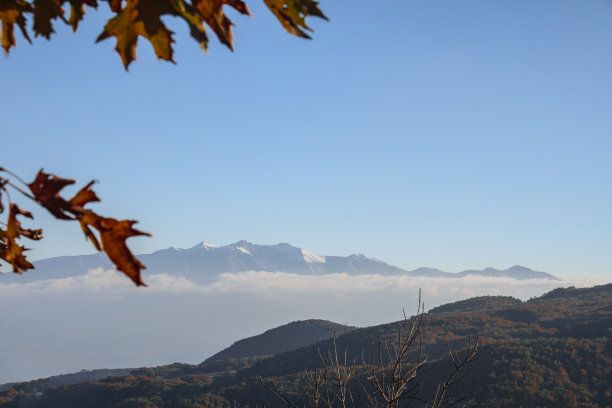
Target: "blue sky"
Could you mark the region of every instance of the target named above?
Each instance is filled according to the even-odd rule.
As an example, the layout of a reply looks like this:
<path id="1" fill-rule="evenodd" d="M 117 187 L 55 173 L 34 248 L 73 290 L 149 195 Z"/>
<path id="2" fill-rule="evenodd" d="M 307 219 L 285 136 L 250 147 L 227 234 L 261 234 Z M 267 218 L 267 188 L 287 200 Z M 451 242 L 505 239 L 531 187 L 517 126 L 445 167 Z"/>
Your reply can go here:
<path id="1" fill-rule="evenodd" d="M 329 22 L 312 20 L 313 42 L 289 37 L 259 1 L 247 2 L 255 17 L 247 18 L 233 13 L 236 50 L 233 54 L 214 41 L 208 55 L 201 52 L 181 22 L 168 20 L 176 39 L 175 65 L 156 60 L 148 43 L 139 41 L 138 59 L 126 74 L 114 49 L 113 39 L 94 44 L 108 14 L 90 10 L 77 36 L 61 26 L 51 42 L 38 38 L 31 46 L 17 34 L 18 47 L 0 61 L 2 137 L 2 165 L 31 180 L 40 166 L 61 176 L 77 178 L 81 185 L 95 178 L 102 203 L 95 206 L 103 215 L 140 220 L 140 227 L 155 236 L 128 240 L 137 254 L 171 246 L 190 247 L 203 240 L 222 245 L 242 239 L 263 244 L 288 242 L 319 254 L 347 255 L 358 251 L 407 269 L 428 266 L 453 271 L 490 266 L 503 268 L 518 264 L 558 274 L 612 276 L 612 2 L 604 0 L 585 1 L 389 0 L 320 1 Z M 54 221 L 41 211 L 34 211 L 47 239 L 33 246 L 33 259 L 92 252 L 76 225 Z"/>

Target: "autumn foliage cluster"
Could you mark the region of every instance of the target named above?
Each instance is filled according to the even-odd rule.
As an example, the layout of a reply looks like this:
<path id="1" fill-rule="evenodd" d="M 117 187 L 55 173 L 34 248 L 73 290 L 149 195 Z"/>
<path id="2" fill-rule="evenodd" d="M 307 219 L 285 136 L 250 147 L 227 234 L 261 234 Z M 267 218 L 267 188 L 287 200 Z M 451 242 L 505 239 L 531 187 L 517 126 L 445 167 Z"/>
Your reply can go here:
<path id="1" fill-rule="evenodd" d="M 12 266 L 14 272 L 21 273 L 34 267 L 24 254 L 27 249 L 17 242 L 22 238 L 38 240 L 43 238 L 42 229 L 27 229 L 22 227 L 19 217 L 33 218 L 31 212 L 21 209 L 11 198 L 8 187 L 33 200 L 46 209 L 57 219 L 78 221 L 85 235 L 97 250 L 105 252 L 117 269 L 125 274 L 138 286 L 145 285 L 139 272 L 146 267 L 132 254 L 126 244 L 126 239 L 132 236 L 151 235 L 133 228 L 135 220 L 119 220 L 102 216 L 85 207 L 88 203 L 101 201 L 92 189 L 94 181 L 90 182 L 69 199 L 65 199 L 60 193 L 63 188 L 76 182 L 75 180 L 62 178 L 40 171 L 32 182 L 27 184 L 13 174 L 0 167 L 0 172 L 13 177 L 11 178 L 0 175 L 0 213 L 5 211 L 4 198 L 8 204 L 8 215 L 6 223 L 0 224 L 0 258 Z M 23 184 L 23 187 L 15 183 L 14 179 Z"/>
<path id="2" fill-rule="evenodd" d="M 98 42 L 111 37 L 116 37 L 116 48 L 126 68 L 135 59 L 138 37 L 143 37 L 151 43 L 158 58 L 169 61 L 173 61 L 172 33 L 161 19 L 168 16 L 179 18 L 187 24 L 192 38 L 206 51 L 209 41 L 207 27 L 215 33 L 221 43 L 233 50 L 232 22 L 225 13 L 224 4 L 245 15 L 251 15 L 247 5 L 241 0 L 100 0 L 107 4 L 114 16 L 108 20 L 97 40 Z M 35 36 L 42 36 L 49 39 L 54 32 L 54 23 L 61 22 L 70 25 L 75 32 L 85 15 L 86 7 L 98 8 L 98 0 L 0 0 L 0 19 L 2 26 L 0 37 L 4 50 L 8 53 L 12 47 L 16 47 L 15 26 L 19 28 L 24 38 L 31 42 L 28 18 L 33 19 L 32 30 Z M 264 0 L 265 4 L 290 34 L 309 39 L 307 32 L 311 30 L 306 23 L 306 19 L 309 15 L 326 19 L 315 0 Z M 71 11 L 66 19 L 66 9 Z"/>

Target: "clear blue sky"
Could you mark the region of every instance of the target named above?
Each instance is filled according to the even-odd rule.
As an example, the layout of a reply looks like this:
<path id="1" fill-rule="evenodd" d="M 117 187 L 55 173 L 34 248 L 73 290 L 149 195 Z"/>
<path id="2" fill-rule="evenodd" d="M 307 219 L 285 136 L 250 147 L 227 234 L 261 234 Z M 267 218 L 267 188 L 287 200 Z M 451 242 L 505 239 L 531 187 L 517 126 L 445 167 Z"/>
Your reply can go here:
<path id="1" fill-rule="evenodd" d="M 190 247 L 203 240 L 222 245 L 243 239 L 262 244 L 288 242 L 319 254 L 347 255 L 358 251 L 407 269 L 426 266 L 452 271 L 489 266 L 504 268 L 516 263 L 558 274 L 612 276 L 612 1 L 524 0 L 428 0 L 344 1 L 320 0 L 330 22 L 311 20 L 315 40 L 307 41 L 288 36 L 260 1 L 247 1 L 255 19 L 231 13 L 236 23 L 234 54 L 213 41 L 208 57 L 198 48 L 181 22 L 169 20 L 175 34 L 177 66 L 156 60 L 148 43 L 139 41 L 138 60 L 125 73 L 111 39 L 94 45 L 107 13 L 90 10 L 77 36 L 62 27 L 50 42 L 38 37 L 31 46 L 17 33 L 18 47 L 0 61 L 1 164 L 31 180 L 40 166 L 61 176 L 77 178 L 81 185 L 95 177 L 103 203 L 94 206 L 104 215 L 139 219 L 141 227 L 155 236 L 128 240 L 137 254 L 167 247 Z M 54 221 L 38 210 L 37 219 L 48 237 L 30 253 L 34 259 L 92 252 L 76 225 Z"/>

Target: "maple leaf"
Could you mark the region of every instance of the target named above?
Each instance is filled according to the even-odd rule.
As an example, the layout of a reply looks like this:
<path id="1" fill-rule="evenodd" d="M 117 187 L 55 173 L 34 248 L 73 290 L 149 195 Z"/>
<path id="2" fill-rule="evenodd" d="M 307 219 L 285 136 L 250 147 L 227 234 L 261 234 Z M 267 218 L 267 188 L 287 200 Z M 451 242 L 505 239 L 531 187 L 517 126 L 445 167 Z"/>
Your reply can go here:
<path id="1" fill-rule="evenodd" d="M 90 228 L 90 226 L 97 228 L 96 225 L 99 225 L 99 216 L 90 210 L 86 210 L 78 219 L 82 230 L 85 234 L 86 238 L 90 240 L 94 246 L 98 251 L 103 251 L 102 247 L 99 242 L 97 238 L 93 232 Z"/>
<path id="2" fill-rule="evenodd" d="M 32 240 L 38 240 L 42 239 L 42 229 L 33 230 L 29 229 L 23 229 L 20 222 L 17 218 L 18 214 L 32 219 L 32 214 L 27 211 L 20 209 L 16 204 L 11 203 L 9 207 L 9 213 L 6 230 L 0 228 L 0 258 L 12 265 L 14 272 L 22 274 L 24 270 L 35 268 L 25 257 L 23 253 L 26 249 L 18 244 L 16 240 L 23 236 Z"/>
<path id="3" fill-rule="evenodd" d="M 126 275 L 138 286 L 146 286 L 141 277 L 140 271 L 146 268 L 132 253 L 127 246 L 125 240 L 130 237 L 142 235 L 147 236 L 151 236 L 151 234 L 135 229 L 132 226 L 138 221 L 130 220 L 117 220 L 113 218 L 102 217 L 88 210 L 79 219 L 82 228 L 97 248 L 104 251 L 115 265 L 117 270 L 121 271 Z M 101 246 L 93 233 L 89 227 L 95 228 L 100 234 Z"/>
<path id="4" fill-rule="evenodd" d="M 72 205 L 60 196 L 59 192 L 68 185 L 74 184 L 76 180 L 60 178 L 54 175 L 48 174 L 40 170 L 37 175 L 34 181 L 27 186 L 34 195 L 37 201 L 57 218 L 65 220 L 71 220 L 75 218 L 69 215 Z"/>
<path id="5" fill-rule="evenodd" d="M 67 201 L 73 207 L 72 211 L 74 211 L 74 207 L 83 208 L 84 205 L 90 202 L 99 202 L 100 200 L 93 190 L 90 188 L 97 182 L 94 180 L 89 183 L 76 193 L 74 197 Z"/>
<path id="6" fill-rule="evenodd" d="M 67 0 L 70 5 L 70 16 L 68 20 L 69 24 L 72 26 L 74 33 L 77 30 L 79 22 L 82 21 L 85 14 L 85 4 L 93 8 L 97 8 L 98 5 L 97 0 Z"/>
<path id="7" fill-rule="evenodd" d="M 158 58 L 173 62 L 173 51 L 171 45 L 174 41 L 171 37 L 172 33 L 161 20 L 161 16 L 165 14 L 176 15 L 171 0 L 128 0 L 126 5 L 114 18 L 110 19 L 95 42 L 99 42 L 112 36 L 117 37 L 117 44 L 115 48 L 121 57 L 125 68 L 136 58 L 136 48 L 139 35 L 145 38 L 151 43 Z"/>
<path id="8" fill-rule="evenodd" d="M 151 234 L 137 230 L 131 227 L 138 221 L 130 220 L 123 220 L 119 221 L 115 219 L 102 217 L 100 235 L 102 243 L 102 247 L 104 251 L 115 265 L 117 269 L 125 274 L 138 286 L 147 286 L 141 279 L 140 271 L 146 268 L 132 253 L 128 248 L 125 242 L 127 238 L 140 235 L 151 236 Z"/>
<path id="9" fill-rule="evenodd" d="M 32 6 L 27 2 L 23 0 L 0 0 L 0 20 L 2 27 L 0 34 L 1 45 L 7 54 L 11 47 L 16 47 L 16 42 L 14 34 L 14 25 L 17 24 L 26 40 L 31 43 L 31 40 L 27 32 L 26 25 L 26 20 L 24 13 L 32 11 Z"/>
<path id="10" fill-rule="evenodd" d="M 102 251 L 102 248 L 95 236 L 88 226 L 95 222 L 95 218 L 97 215 L 90 210 L 84 210 L 84 205 L 90 202 L 101 201 L 90 187 L 96 182 L 92 181 L 84 187 L 71 199 L 67 202 L 72 206 L 71 212 L 76 213 L 81 227 L 87 239 L 89 239 L 98 251 Z"/>
<path id="11" fill-rule="evenodd" d="M 50 39 L 51 34 L 55 32 L 52 25 L 52 21 L 58 18 L 67 23 L 67 22 L 63 16 L 64 10 L 62 9 L 60 0 L 34 0 L 33 4 L 34 6 L 34 20 L 33 29 L 36 36 L 41 35 L 46 38 Z"/>
<path id="12" fill-rule="evenodd" d="M 242 14 L 252 16 L 244 2 L 240 0 L 193 0 L 192 3 L 194 8 L 196 9 L 203 20 L 215 33 L 221 42 L 233 51 L 233 34 L 231 28 L 234 24 L 223 11 L 223 6 L 226 4 L 232 7 Z"/>
<path id="13" fill-rule="evenodd" d="M 146 267 L 131 253 L 125 242 L 128 237 L 142 235 L 151 236 L 151 234 L 137 230 L 132 227 L 136 222 L 132 220 L 118 220 L 101 216 L 84 207 L 87 203 L 101 201 L 91 188 L 96 182 L 91 181 L 75 194 L 70 200 L 66 200 L 60 195 L 60 191 L 66 186 L 74 183 L 74 180 L 61 178 L 44 172 L 40 170 L 34 181 L 28 185 L 36 200 L 57 218 L 69 220 L 78 220 L 85 235 L 92 243 L 97 250 L 105 252 L 117 269 L 125 274 L 138 286 L 146 286 L 142 280 L 139 272 Z M 99 240 L 92 228 L 98 231 L 100 238 Z M 25 232 L 21 234 L 27 236 Z"/>
<path id="14" fill-rule="evenodd" d="M 191 35 L 198 43 L 203 50 L 207 52 L 208 39 L 205 28 L 203 24 L 203 20 L 196 10 L 188 3 L 183 0 L 172 0 L 172 5 L 177 15 L 183 18 L 183 19 L 189 26 Z"/>
<path id="15" fill-rule="evenodd" d="M 281 23 L 287 32 L 293 35 L 304 38 L 311 38 L 304 30 L 313 31 L 306 23 L 306 17 L 311 16 L 315 16 L 327 20 L 327 18 L 322 12 L 318 6 L 318 2 L 313 0 L 264 0 L 265 3 Z"/>

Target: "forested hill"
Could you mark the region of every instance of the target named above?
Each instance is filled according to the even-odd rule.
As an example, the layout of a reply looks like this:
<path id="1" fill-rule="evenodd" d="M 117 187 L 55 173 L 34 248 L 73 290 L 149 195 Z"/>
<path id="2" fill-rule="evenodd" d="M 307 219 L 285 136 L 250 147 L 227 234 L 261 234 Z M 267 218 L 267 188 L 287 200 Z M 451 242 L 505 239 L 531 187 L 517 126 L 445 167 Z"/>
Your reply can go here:
<path id="1" fill-rule="evenodd" d="M 330 339 L 335 335 L 340 336 L 355 329 L 355 327 L 331 322 L 326 320 L 310 319 L 311 320 L 297 321 L 272 329 L 268 330 L 262 334 L 237 341 L 236 343 L 205 360 L 201 365 L 205 367 L 206 365 L 219 360 L 224 360 L 232 358 L 236 359 L 263 356 L 272 356 L 284 352 L 297 349 L 324 340 Z"/>
<path id="2" fill-rule="evenodd" d="M 482 345 L 476 360 L 461 382 L 448 388 L 448 396 L 472 397 L 486 407 L 499 408 L 504 407 L 591 408 L 612 406 L 612 284 L 586 289 L 559 289 L 525 302 L 496 297 L 477 298 L 444 306 L 441 311 L 424 314 L 423 321 L 422 343 L 427 362 L 418 372 L 410 391 L 413 397 L 428 399 L 433 395 L 436 385 L 444 380 L 453 368 L 447 349 L 448 342 L 453 350 L 461 350 L 469 335 L 478 336 Z M 283 406 L 260 382 L 259 378 L 269 385 L 273 377 L 279 388 L 298 406 L 308 406 L 302 380 L 305 370 L 313 370 L 321 366 L 320 354 L 335 349 L 333 340 L 324 341 L 257 361 L 244 359 L 243 369 L 235 366 L 224 375 L 205 376 L 200 366 L 178 365 L 136 370 L 129 375 L 48 389 L 38 395 L 35 382 L 22 384 L 0 393 L 0 407 L 50 408 L 103 407 L 226 407 Z M 362 370 L 362 360 L 368 362 L 379 341 L 383 344 L 393 344 L 400 321 L 367 328 L 356 329 L 337 337 L 335 344 L 341 363 L 346 358 L 346 367 L 354 367 L 358 370 L 348 386 L 357 401 L 356 406 L 366 406 L 360 387 L 369 380 Z M 418 356 L 418 343 L 407 356 L 414 361 Z M 418 400 L 406 399 L 414 403 L 402 406 L 423 406 Z"/>
<path id="3" fill-rule="evenodd" d="M 464 312 L 477 312 L 490 311 L 494 309 L 506 308 L 522 304 L 523 302 L 519 299 L 508 296 L 481 296 L 451 303 L 432 308 L 429 312 L 431 314 L 435 313 Z"/>

